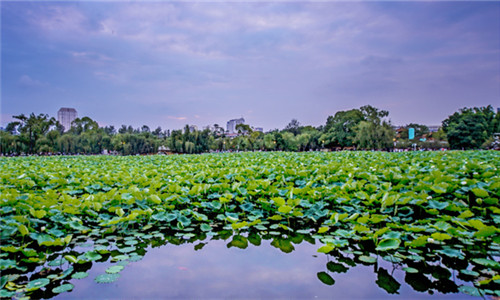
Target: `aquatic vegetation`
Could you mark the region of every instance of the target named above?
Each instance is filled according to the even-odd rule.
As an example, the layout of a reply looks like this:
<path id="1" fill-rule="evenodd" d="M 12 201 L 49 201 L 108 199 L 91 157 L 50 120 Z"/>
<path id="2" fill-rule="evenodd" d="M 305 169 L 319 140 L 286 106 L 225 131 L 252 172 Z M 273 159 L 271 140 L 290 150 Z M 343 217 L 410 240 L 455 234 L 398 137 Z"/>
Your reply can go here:
<path id="1" fill-rule="evenodd" d="M 405 282 L 418 291 L 460 292 L 475 295 L 500 295 L 499 231 L 500 213 L 500 156 L 498 152 L 469 151 L 463 152 L 388 153 L 374 152 L 306 153 L 253 153 L 131 157 L 88 156 L 82 157 L 24 157 L 0 159 L 1 245 L 0 249 L 1 297 L 46 297 L 74 289 L 68 280 L 87 277 L 93 263 L 111 262 L 112 266 L 94 279 L 98 284 L 119 280 L 120 273 L 129 263 L 143 259 L 146 246 L 201 241 L 207 238 L 228 240 L 228 247 L 247 248 L 248 244 L 259 245 L 262 239 L 271 239 L 271 245 L 286 253 L 292 252 L 295 244 L 305 241 L 318 244 L 318 252 L 331 257 L 331 261 L 317 274 L 318 280 L 328 285 L 335 285 L 335 273 L 345 273 L 356 264 L 374 265 L 377 276 L 377 284 L 389 293 L 397 293 L 400 285 L 385 268 L 377 267 L 379 261 L 386 261 L 405 272 Z M 457 284 L 451 280 L 455 275 L 466 284 Z M 201 250 L 205 243 L 199 243 L 196 250 Z"/>

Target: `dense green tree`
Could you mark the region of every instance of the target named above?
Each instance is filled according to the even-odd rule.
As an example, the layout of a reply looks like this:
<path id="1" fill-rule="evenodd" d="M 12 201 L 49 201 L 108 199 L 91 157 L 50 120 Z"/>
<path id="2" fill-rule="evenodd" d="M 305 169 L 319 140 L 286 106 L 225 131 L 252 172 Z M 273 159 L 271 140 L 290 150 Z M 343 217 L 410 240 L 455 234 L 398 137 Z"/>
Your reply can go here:
<path id="1" fill-rule="evenodd" d="M 251 128 L 248 124 L 237 124 L 235 127 L 239 135 L 240 134 L 247 135 L 252 133 L 253 132 Z"/>
<path id="2" fill-rule="evenodd" d="M 42 114 L 36 115 L 33 113 L 28 117 L 23 114 L 17 116 L 13 116 L 13 118 L 18 120 L 7 125 L 10 131 L 20 133 L 17 137 L 18 140 L 26 145 L 27 151 L 29 153 L 33 153 L 37 152 L 36 144 L 37 140 L 45 135 L 50 129 L 56 125 L 57 121 L 53 117 L 51 118 L 46 114 Z"/>
<path id="3" fill-rule="evenodd" d="M 301 133 L 301 126 L 300 122 L 296 119 L 292 119 L 289 124 L 285 127 L 283 131 L 286 131 L 292 133 L 292 134 L 297 135 Z"/>
<path id="4" fill-rule="evenodd" d="M 388 111 L 378 109 L 369 105 L 361 106 L 360 110 L 363 115 L 363 120 L 356 127 L 356 135 L 353 141 L 353 143 L 362 149 L 388 149 L 393 146 L 394 132 L 389 122 L 383 119 L 389 115 Z"/>
<path id="5" fill-rule="evenodd" d="M 353 109 L 346 111 L 339 111 L 333 116 L 328 116 L 326 124 L 324 128 L 325 132 L 321 138 L 322 142 L 325 146 L 329 148 L 338 147 L 344 148 L 353 146 L 353 141 L 356 135 L 356 126 L 358 126 L 361 121 L 365 120 L 365 117 L 360 109 Z"/>
<path id="6" fill-rule="evenodd" d="M 97 122 L 88 117 L 83 117 L 81 118 L 77 118 L 72 122 L 71 129 L 68 131 L 71 133 L 76 134 L 78 135 L 88 131 L 96 131 L 99 127 Z"/>
<path id="7" fill-rule="evenodd" d="M 442 122 L 443 129 L 446 134 L 449 144 L 452 149 L 479 149 L 493 134 L 498 128 L 498 119 L 491 105 L 486 107 L 463 108 L 451 115 Z"/>

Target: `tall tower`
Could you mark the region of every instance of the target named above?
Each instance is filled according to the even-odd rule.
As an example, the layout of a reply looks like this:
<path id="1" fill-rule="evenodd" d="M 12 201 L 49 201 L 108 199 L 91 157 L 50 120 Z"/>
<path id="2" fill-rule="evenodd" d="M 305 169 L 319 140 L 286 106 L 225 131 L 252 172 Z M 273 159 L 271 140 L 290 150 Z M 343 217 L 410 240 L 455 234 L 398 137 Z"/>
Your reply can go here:
<path id="1" fill-rule="evenodd" d="M 65 131 L 69 130 L 71 128 L 71 124 L 77 117 L 77 111 L 73 108 L 64 108 L 64 107 L 59 109 L 58 114 L 58 119 L 59 123 L 63 125 Z"/>

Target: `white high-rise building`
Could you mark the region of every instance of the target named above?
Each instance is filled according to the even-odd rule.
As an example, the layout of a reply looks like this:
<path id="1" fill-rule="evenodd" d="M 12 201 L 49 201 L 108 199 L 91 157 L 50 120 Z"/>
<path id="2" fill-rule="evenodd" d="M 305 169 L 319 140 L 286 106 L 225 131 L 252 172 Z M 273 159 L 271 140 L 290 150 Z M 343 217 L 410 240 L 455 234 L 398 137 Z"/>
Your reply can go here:
<path id="1" fill-rule="evenodd" d="M 60 108 L 57 115 L 58 115 L 58 120 L 60 124 L 64 126 L 64 131 L 68 131 L 71 127 L 71 123 L 77 118 L 77 111 L 73 108 L 66 108 L 62 107 L 64 108 Z"/>
<path id="2" fill-rule="evenodd" d="M 236 133 L 236 125 L 240 124 L 244 124 L 245 122 L 244 118 L 240 118 L 238 119 L 233 119 L 227 122 L 227 132 L 230 133 Z"/>

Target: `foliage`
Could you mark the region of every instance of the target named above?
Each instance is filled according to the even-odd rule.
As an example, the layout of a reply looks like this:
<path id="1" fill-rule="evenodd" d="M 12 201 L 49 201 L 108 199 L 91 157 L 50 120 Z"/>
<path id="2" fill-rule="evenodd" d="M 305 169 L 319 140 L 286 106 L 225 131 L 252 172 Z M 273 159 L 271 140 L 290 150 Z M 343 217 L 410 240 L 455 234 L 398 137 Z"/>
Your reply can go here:
<path id="1" fill-rule="evenodd" d="M 417 141 L 422 138 L 426 137 L 429 133 L 429 129 L 426 125 L 413 123 L 411 123 L 404 126 L 399 138 L 407 140 L 409 137 L 409 128 L 414 128 L 415 132 L 415 135 L 413 140 L 411 141 L 413 142 Z"/>
<path id="2" fill-rule="evenodd" d="M 335 114 L 335 116 L 330 116 L 328 117 L 324 131 L 326 131 L 322 137 L 325 146 L 330 148 L 337 147 L 341 147 L 341 148 L 353 146 L 353 142 L 356 135 L 356 128 L 360 122 L 364 120 L 363 113 L 358 109 L 354 109 L 347 111 L 340 111 Z"/>
<path id="3" fill-rule="evenodd" d="M 452 269 L 484 294 L 497 295 L 500 290 L 498 283 L 500 267 L 495 260 L 499 251 L 500 193 L 499 152 L 467 152 L 386 153 L 382 152 L 294 153 L 256 153 L 129 157 L 92 156 L 78 157 L 17 157 L 0 159 L 1 245 L 2 296 L 13 293 L 41 298 L 38 291 L 51 294 L 54 288 L 65 283 L 63 278 L 83 278 L 82 267 L 106 261 L 116 264 L 94 279 L 104 283 L 119 280 L 119 273 L 126 264 L 141 259 L 149 243 L 158 244 L 157 238 L 173 243 L 202 240 L 208 236 L 229 241 L 228 247 L 246 248 L 250 244 L 260 244 L 260 239 L 271 239 L 271 245 L 286 253 L 294 251 L 293 244 L 305 240 L 319 241 L 318 251 L 335 258 L 317 278 L 325 284 L 335 284 L 332 276 L 325 271 L 340 273 L 349 271 L 347 265 L 358 263 L 372 264 L 381 259 L 405 267 L 405 280 L 416 289 L 449 289 L 454 292 L 472 290 L 451 285 L 448 279 Z M 396 293 L 400 285 L 386 270 L 378 268 L 377 284 L 389 293 Z M 435 284 L 423 287 L 418 284 L 427 280 L 429 275 L 437 280 Z M 41 268 L 46 269 L 42 276 L 36 271 Z M 70 285 L 55 291 L 64 291 Z M 91 241 L 90 246 L 81 246 Z"/>
<path id="4" fill-rule="evenodd" d="M 491 138 L 495 132 L 500 132 L 500 114 L 495 114 L 491 105 L 486 107 L 463 108 L 453 114 L 443 121 L 443 129 L 446 134 L 449 144 L 452 149 L 479 149 L 487 139 Z"/>
<path id="5" fill-rule="evenodd" d="M 100 154 L 105 150 L 125 155 L 157 153 L 160 145 L 168 147 L 171 152 L 188 154 L 227 151 L 307 151 L 325 148 L 338 150 L 348 148 L 386 150 L 394 148 L 410 148 L 414 142 L 419 148 L 434 149 L 447 148 L 446 137 L 451 138 L 452 148 L 459 149 L 488 148 L 493 144 L 493 132 L 500 132 L 500 113 L 495 115 L 490 105 L 485 108 L 463 109 L 443 121 L 443 128 L 431 134 L 426 126 L 412 123 L 405 126 L 397 136 L 400 140 L 393 144 L 395 133 L 387 119 L 389 112 L 367 105 L 359 108 L 338 112 L 328 117 L 325 125 L 317 128 L 310 126 L 302 126 L 298 120 L 294 119 L 282 130 L 275 130 L 265 133 L 255 131 L 247 124 L 237 124 L 237 137 L 229 137 L 218 124 L 214 124 L 213 129 L 193 130 L 187 124 L 183 130 L 164 130 L 159 127 L 152 131 L 146 124 L 136 130 L 131 126 L 122 125 L 117 132 L 113 126 L 99 127 L 97 122 L 87 117 L 76 119 L 66 133 L 60 124 L 46 115 L 14 116 L 18 121 L 9 123 L 4 131 L 0 131 L 0 153 L 13 155 L 41 153 L 86 154 Z M 416 128 L 416 139 L 412 141 L 407 140 L 409 127 Z M 419 140 L 425 137 L 425 141 Z"/>

